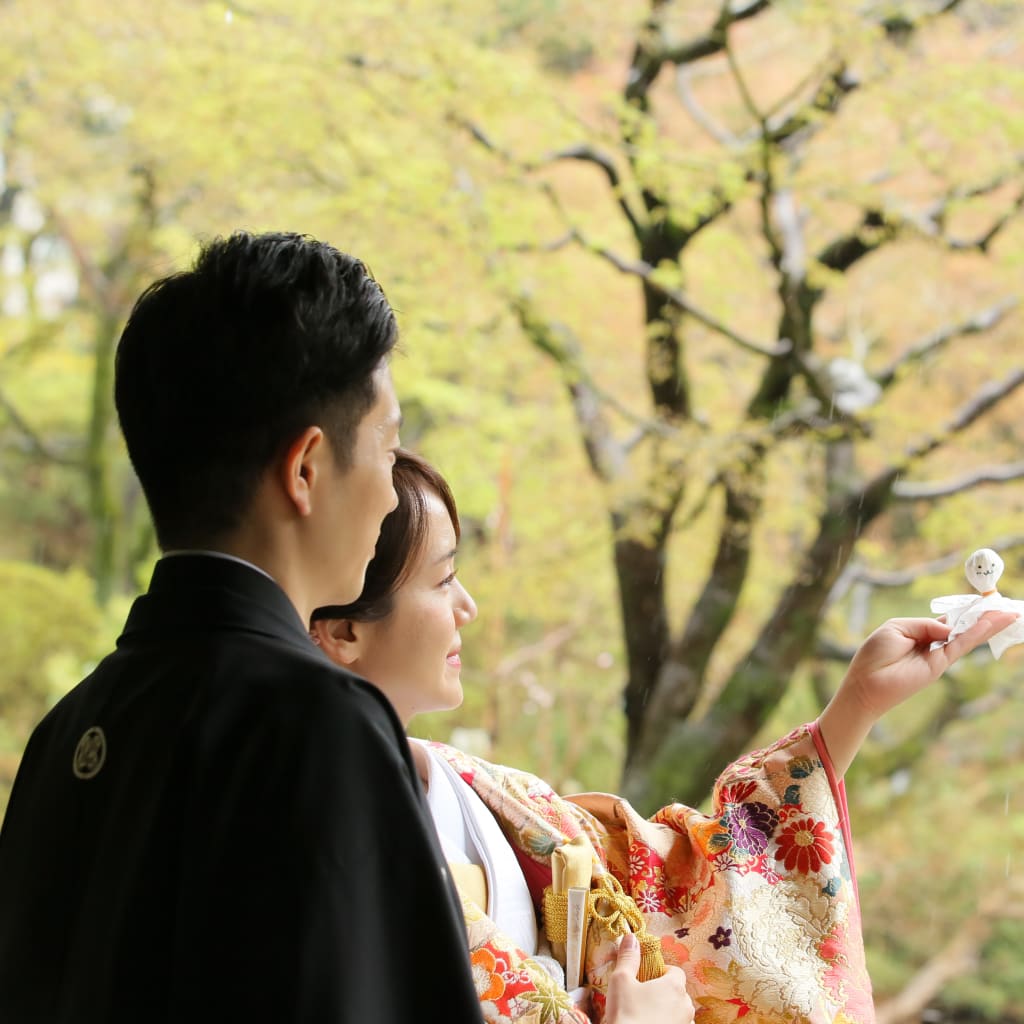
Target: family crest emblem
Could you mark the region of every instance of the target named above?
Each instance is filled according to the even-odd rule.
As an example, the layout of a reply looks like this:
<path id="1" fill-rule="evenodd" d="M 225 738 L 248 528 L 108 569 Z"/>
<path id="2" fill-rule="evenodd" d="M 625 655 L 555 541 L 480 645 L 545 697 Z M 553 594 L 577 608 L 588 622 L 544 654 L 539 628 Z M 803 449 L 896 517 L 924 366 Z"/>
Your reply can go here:
<path id="1" fill-rule="evenodd" d="M 82 735 L 75 749 L 73 760 L 73 774 L 80 779 L 87 780 L 96 776 L 104 765 L 107 751 L 107 744 L 105 735 L 101 727 L 95 726 L 90 728 Z"/>

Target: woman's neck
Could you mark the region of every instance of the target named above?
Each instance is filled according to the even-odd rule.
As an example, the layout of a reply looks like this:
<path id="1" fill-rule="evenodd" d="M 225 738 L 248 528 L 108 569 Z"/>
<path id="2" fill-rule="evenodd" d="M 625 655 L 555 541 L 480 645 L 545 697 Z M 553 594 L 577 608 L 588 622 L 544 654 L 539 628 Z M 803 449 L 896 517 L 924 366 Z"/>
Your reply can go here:
<path id="1" fill-rule="evenodd" d="M 429 756 L 425 748 L 421 742 L 410 739 L 409 742 L 410 748 L 417 770 L 419 776 L 425 792 L 429 791 L 430 773 L 430 767 Z"/>

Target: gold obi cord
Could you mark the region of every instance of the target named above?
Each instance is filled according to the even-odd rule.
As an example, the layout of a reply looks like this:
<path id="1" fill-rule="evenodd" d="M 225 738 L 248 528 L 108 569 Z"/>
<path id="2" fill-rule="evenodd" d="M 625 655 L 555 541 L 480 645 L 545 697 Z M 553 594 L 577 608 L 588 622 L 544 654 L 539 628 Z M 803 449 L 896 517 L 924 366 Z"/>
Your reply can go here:
<path id="1" fill-rule="evenodd" d="M 662 976 L 666 970 L 659 940 L 647 932 L 643 917 L 634 900 L 624 890 L 616 878 L 611 873 L 605 873 L 597 879 L 587 898 L 585 934 L 589 934 L 590 925 L 595 925 L 604 933 L 614 938 L 632 932 L 639 940 L 641 952 L 640 980 L 645 981 Z M 565 944 L 567 937 L 568 898 L 565 893 L 557 893 L 549 886 L 544 889 L 543 912 L 545 932 L 550 942 Z"/>

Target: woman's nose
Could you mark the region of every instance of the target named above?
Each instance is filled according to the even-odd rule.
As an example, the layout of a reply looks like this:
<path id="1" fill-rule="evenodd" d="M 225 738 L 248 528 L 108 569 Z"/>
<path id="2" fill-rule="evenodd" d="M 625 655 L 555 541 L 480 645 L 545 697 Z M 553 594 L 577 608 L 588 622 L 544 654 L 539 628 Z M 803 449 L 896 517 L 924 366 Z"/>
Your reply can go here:
<path id="1" fill-rule="evenodd" d="M 464 624 L 472 622 L 477 616 L 477 607 L 474 600 L 467 590 L 460 583 L 459 586 L 461 591 L 460 598 L 456 605 L 456 610 L 461 617 Z"/>

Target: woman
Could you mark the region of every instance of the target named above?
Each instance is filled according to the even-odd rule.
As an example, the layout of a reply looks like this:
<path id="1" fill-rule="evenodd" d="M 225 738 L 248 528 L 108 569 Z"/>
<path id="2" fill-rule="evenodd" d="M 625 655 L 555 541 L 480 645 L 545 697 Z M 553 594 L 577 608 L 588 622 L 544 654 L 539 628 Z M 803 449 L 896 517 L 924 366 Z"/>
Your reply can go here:
<path id="1" fill-rule="evenodd" d="M 463 898 L 477 988 L 488 1020 L 580 1021 L 614 1016 L 608 997 L 617 937 L 627 930 L 639 934 L 647 977 L 659 975 L 663 963 L 683 968 L 698 1022 L 863 1024 L 874 1019 L 861 935 L 842 776 L 872 724 L 886 711 L 933 681 L 955 660 L 1013 619 L 1007 613 L 997 613 L 934 652 L 930 643 L 946 639 L 950 628 L 933 619 L 893 619 L 874 632 L 857 652 L 838 692 L 818 720 L 729 766 L 717 781 L 711 817 L 677 803 L 644 820 L 626 801 L 602 793 L 560 797 L 539 779 L 507 767 L 493 765 L 441 744 L 410 741 L 442 844 Z M 416 714 L 457 707 L 462 699 L 460 672 L 461 630 L 475 619 L 478 610 L 454 569 L 460 520 L 445 480 L 420 457 L 401 451 L 393 473 L 399 506 L 385 521 L 361 596 L 354 604 L 317 609 L 310 633 L 330 659 L 371 680 L 389 697 L 405 727 Z M 575 973 L 567 932 L 567 887 L 588 886 L 581 986 L 566 994 L 563 973 Z"/>

